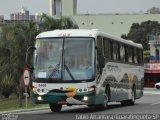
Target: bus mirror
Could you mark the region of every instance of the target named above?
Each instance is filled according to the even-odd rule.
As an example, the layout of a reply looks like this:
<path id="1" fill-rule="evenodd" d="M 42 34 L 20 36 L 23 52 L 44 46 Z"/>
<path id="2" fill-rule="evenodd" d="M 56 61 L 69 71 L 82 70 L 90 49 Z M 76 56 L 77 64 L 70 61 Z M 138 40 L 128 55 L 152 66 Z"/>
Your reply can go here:
<path id="1" fill-rule="evenodd" d="M 34 69 L 33 64 L 33 53 L 36 48 L 34 46 L 30 46 L 27 50 L 26 53 L 26 57 L 25 62 L 28 68 L 32 70 Z"/>

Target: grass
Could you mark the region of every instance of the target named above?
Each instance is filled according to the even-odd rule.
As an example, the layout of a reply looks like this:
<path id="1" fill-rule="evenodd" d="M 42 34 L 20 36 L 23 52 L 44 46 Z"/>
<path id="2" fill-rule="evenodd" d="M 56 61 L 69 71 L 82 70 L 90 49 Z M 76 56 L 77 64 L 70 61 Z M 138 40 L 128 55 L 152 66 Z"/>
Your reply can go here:
<path id="1" fill-rule="evenodd" d="M 26 109 L 37 108 L 48 107 L 48 105 L 46 104 L 42 104 L 36 105 L 38 104 L 33 104 L 30 98 L 27 99 L 27 108 L 26 105 L 26 101 L 24 97 L 22 104 L 23 102 L 23 107 L 19 107 L 19 98 L 17 96 L 13 95 L 8 99 L 0 99 L 0 112 L 9 111 L 17 110 Z"/>

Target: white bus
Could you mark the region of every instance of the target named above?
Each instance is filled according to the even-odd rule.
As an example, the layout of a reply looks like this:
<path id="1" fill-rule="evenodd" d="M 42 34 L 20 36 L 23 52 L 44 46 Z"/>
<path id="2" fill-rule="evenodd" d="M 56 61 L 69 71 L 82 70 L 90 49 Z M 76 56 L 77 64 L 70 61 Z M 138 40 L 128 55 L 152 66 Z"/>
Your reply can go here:
<path id="1" fill-rule="evenodd" d="M 33 99 L 34 103 L 39 104 L 49 104 L 51 111 L 56 112 L 61 111 L 62 105 L 81 105 L 94 106 L 99 109 L 106 109 L 109 102 L 121 102 L 122 105 L 131 105 L 135 104 L 135 100 L 143 96 L 143 80 L 144 76 L 143 61 L 143 49 L 141 44 L 138 44 L 128 40 L 121 39 L 105 33 L 95 30 L 69 29 L 67 30 L 57 30 L 40 33 L 36 38 L 35 48 L 34 53 L 34 60 L 33 65 L 34 69 L 32 75 Z"/>

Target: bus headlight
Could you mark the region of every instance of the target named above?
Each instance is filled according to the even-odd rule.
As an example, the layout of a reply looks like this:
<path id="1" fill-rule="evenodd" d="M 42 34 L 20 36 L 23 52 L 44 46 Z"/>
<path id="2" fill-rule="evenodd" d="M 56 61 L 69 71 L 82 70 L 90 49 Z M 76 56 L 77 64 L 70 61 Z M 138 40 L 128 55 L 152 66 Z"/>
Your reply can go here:
<path id="1" fill-rule="evenodd" d="M 41 101 L 43 99 L 41 98 L 43 97 L 39 96 L 38 95 L 37 100 Z"/>
<path id="2" fill-rule="evenodd" d="M 84 101 L 88 101 L 88 96 L 84 96 L 83 99 Z"/>

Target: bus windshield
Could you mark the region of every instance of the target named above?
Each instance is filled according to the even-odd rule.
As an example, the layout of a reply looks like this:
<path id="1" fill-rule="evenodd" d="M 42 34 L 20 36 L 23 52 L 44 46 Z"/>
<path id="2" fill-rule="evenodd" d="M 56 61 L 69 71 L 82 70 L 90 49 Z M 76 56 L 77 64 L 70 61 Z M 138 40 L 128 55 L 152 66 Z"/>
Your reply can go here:
<path id="1" fill-rule="evenodd" d="M 66 80 L 90 80 L 94 78 L 94 62 L 94 47 L 94 39 L 92 38 L 45 38 L 41 39 L 37 39 L 36 42 L 36 50 L 34 54 L 34 74 L 35 78 L 44 78 L 41 80 Z"/>

